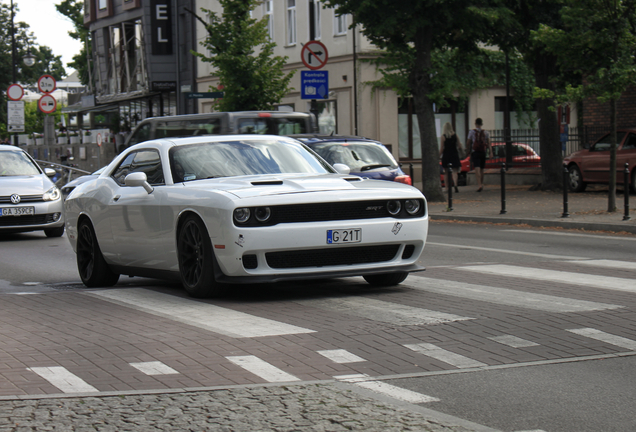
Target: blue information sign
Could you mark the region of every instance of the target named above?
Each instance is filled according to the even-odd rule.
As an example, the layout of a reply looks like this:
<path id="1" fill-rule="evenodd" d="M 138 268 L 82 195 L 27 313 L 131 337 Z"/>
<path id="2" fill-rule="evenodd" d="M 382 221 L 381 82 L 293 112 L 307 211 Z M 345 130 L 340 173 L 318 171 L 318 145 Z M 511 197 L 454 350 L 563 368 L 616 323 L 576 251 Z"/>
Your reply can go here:
<path id="1" fill-rule="evenodd" d="M 328 97 L 329 92 L 328 71 L 323 71 L 314 70 L 310 71 L 301 71 L 301 99 L 324 99 Z"/>

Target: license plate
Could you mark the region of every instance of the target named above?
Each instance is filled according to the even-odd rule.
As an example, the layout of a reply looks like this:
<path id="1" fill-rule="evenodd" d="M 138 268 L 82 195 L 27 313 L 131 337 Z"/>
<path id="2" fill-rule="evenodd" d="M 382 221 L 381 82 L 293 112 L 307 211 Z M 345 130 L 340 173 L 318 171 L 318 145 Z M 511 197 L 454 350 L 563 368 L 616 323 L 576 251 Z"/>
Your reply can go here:
<path id="1" fill-rule="evenodd" d="M 350 229 L 327 230 L 327 244 L 350 243 L 354 243 L 361 242 L 361 228 L 352 228 Z"/>
<path id="2" fill-rule="evenodd" d="M 29 215 L 33 215 L 34 213 L 34 207 L 8 207 L 6 208 L 1 208 L 0 211 L 1 209 L 0 215 L 3 216 L 14 216 Z"/>

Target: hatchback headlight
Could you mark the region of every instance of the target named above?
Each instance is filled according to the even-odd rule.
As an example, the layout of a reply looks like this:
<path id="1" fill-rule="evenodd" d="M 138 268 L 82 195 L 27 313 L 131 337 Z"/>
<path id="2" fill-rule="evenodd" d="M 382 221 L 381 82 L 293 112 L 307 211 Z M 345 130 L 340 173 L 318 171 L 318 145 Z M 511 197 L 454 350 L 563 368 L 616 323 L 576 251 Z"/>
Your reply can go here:
<path id="1" fill-rule="evenodd" d="M 246 223 L 249 219 L 251 214 L 251 212 L 249 208 L 238 208 L 234 210 L 233 215 L 235 221 L 240 224 Z"/>
<path id="2" fill-rule="evenodd" d="M 53 186 L 47 191 L 43 194 L 43 200 L 46 201 L 54 201 L 60 199 L 61 195 L 60 190 L 55 186 Z"/>

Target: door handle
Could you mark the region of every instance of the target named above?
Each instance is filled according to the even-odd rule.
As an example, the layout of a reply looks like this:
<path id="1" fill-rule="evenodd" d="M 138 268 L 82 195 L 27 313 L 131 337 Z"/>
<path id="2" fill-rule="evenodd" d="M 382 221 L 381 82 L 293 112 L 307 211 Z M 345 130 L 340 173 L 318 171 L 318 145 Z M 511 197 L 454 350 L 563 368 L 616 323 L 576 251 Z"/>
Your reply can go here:
<path id="1" fill-rule="evenodd" d="M 113 197 L 113 201 L 117 202 L 120 198 L 121 196 L 119 195 L 117 195 Z"/>

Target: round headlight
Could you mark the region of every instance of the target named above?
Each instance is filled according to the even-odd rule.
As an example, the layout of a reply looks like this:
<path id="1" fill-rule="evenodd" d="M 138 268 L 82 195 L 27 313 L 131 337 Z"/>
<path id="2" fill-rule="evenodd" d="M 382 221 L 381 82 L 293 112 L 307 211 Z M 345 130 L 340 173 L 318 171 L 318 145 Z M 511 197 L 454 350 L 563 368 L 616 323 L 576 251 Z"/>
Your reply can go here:
<path id="1" fill-rule="evenodd" d="M 265 222 L 270 219 L 271 215 L 271 209 L 268 207 L 260 207 L 255 210 L 255 218 L 260 222 Z"/>
<path id="2" fill-rule="evenodd" d="M 420 211 L 421 205 L 419 200 L 406 200 L 405 203 L 405 209 L 409 215 L 414 215 L 418 213 Z"/>
<path id="3" fill-rule="evenodd" d="M 238 223 L 245 223 L 249 220 L 251 213 L 249 208 L 238 208 L 233 211 L 234 220 Z"/>
<path id="4" fill-rule="evenodd" d="M 400 201 L 394 200 L 392 200 L 387 202 L 387 211 L 393 216 L 394 216 L 400 213 L 401 209 L 401 205 Z"/>

